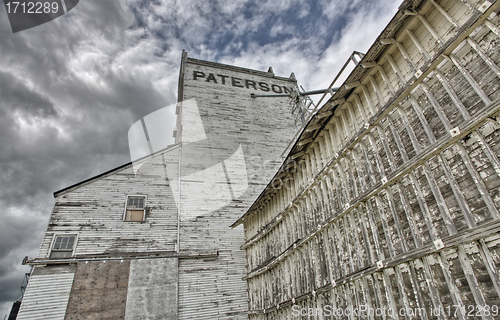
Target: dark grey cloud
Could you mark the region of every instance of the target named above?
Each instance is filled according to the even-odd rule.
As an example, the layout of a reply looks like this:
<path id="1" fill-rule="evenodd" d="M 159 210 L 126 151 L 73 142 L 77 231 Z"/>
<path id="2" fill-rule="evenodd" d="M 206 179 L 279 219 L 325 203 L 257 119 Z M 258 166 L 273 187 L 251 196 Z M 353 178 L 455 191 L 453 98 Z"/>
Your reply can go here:
<path id="1" fill-rule="evenodd" d="M 130 161 L 127 137 L 128 128 L 141 117 L 175 102 L 181 49 L 187 49 L 189 56 L 262 70 L 272 65 L 277 74 L 287 76 L 293 71 L 306 88 L 315 89 L 329 83 L 333 72 L 339 69 L 353 50 L 366 50 L 394 13 L 400 1 L 362 0 L 315 1 L 299 0 L 182 1 L 162 0 L 81 0 L 75 8 L 63 16 L 40 26 L 12 34 L 4 7 L 0 5 L 0 186 L 0 200 L 2 223 L 0 227 L 0 317 L 6 314 L 17 297 L 24 274 L 29 268 L 20 264 L 24 256 L 35 257 L 53 205 L 53 192 Z"/>

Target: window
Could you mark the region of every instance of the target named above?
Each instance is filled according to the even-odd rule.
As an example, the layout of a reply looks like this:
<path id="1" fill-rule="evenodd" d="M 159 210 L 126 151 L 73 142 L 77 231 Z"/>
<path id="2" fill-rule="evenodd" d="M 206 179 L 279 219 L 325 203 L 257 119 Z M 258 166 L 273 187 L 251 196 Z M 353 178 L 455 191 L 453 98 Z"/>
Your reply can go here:
<path id="1" fill-rule="evenodd" d="M 72 256 L 75 243 L 76 236 L 74 235 L 61 235 L 59 236 L 55 236 L 55 238 L 53 242 L 52 249 L 50 254 L 50 258 L 65 258 L 70 257 Z"/>
<path id="2" fill-rule="evenodd" d="M 141 222 L 144 221 L 145 205 L 146 197 L 144 196 L 128 196 L 127 200 L 126 209 L 124 220 L 127 221 L 137 221 Z"/>

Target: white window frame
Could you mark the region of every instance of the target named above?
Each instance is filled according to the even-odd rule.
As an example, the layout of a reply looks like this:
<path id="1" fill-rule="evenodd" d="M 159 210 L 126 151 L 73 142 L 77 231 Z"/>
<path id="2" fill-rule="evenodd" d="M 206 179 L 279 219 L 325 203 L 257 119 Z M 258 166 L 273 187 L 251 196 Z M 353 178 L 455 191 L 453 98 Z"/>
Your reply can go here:
<path id="1" fill-rule="evenodd" d="M 141 223 L 145 221 L 145 217 L 147 200 L 147 195 L 135 194 L 131 194 L 133 195 L 127 195 L 125 202 L 125 207 L 122 219 L 125 222 L 137 222 Z M 143 220 L 139 221 L 126 220 L 127 211 L 128 207 L 128 199 L 132 197 L 139 197 L 144 198 L 144 202 L 143 209 L 142 208 L 143 214 L 142 219 Z"/>
<path id="2" fill-rule="evenodd" d="M 64 259 L 71 258 L 74 256 L 77 243 L 79 238 L 79 234 L 75 233 L 54 233 L 51 241 L 50 248 L 48 255 L 49 260 L 50 259 Z M 58 237 L 66 237 L 70 236 L 74 236 L 75 237 L 70 257 L 51 257 L 56 239 Z"/>

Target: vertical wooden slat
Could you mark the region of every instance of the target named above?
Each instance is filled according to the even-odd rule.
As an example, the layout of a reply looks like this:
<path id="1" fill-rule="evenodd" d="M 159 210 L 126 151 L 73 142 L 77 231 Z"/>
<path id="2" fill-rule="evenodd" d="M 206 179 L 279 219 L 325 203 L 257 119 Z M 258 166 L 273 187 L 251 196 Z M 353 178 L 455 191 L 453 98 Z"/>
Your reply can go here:
<path id="1" fill-rule="evenodd" d="M 427 163 L 424 163 L 422 166 L 423 170 L 435 199 L 436 199 L 437 205 L 442 217 L 449 235 L 453 235 L 457 233 L 456 229 L 445 201 L 438 186 L 433 174 Z"/>
<path id="2" fill-rule="evenodd" d="M 402 247 L 403 252 L 407 252 L 408 251 L 408 247 L 403 233 L 403 229 L 399 218 L 397 212 L 396 207 L 394 201 L 394 197 L 391 188 L 391 186 L 389 186 L 383 191 L 385 191 L 389 202 L 389 208 L 390 208 L 395 225 Z"/>
<path id="3" fill-rule="evenodd" d="M 437 140 L 436 139 L 433 133 L 432 129 L 425 118 L 423 112 L 414 96 L 411 94 L 409 95 L 411 103 L 411 104 L 419 120 L 422 125 L 425 132 L 431 144 L 435 142 Z"/>
<path id="4" fill-rule="evenodd" d="M 499 37 L 500 37 L 500 28 L 498 27 L 488 20 L 485 20 L 484 23 L 491 31 Z"/>
<path id="5" fill-rule="evenodd" d="M 441 44 L 443 43 L 443 40 L 441 38 L 423 15 L 419 14 L 418 13 L 417 17 L 421 22 L 424 26 L 435 39 Z"/>
<path id="6" fill-rule="evenodd" d="M 369 177 L 371 183 L 369 184 L 372 186 L 376 184 L 376 178 L 370 162 L 369 159 L 365 144 L 364 145 L 363 141 L 359 141 L 359 143 L 358 144 L 361 150 L 363 155 L 363 159 L 366 165 L 365 166 L 368 173 L 368 179 Z"/>
<path id="7" fill-rule="evenodd" d="M 443 306 L 441 302 L 441 298 L 437 289 L 436 282 L 434 278 L 429 264 L 428 257 L 424 257 L 419 260 L 416 260 L 415 263 L 421 262 L 425 276 L 425 280 L 430 294 L 434 309 L 440 310 L 444 310 Z M 438 318 L 443 320 L 447 318 L 445 312 L 438 312 Z"/>
<path id="8" fill-rule="evenodd" d="M 467 36 L 466 40 L 470 46 L 474 49 L 483 60 L 498 77 L 500 77 L 500 69 L 495 63 L 481 48 L 478 43 L 475 42 L 472 38 L 468 37 Z"/>
<path id="9" fill-rule="evenodd" d="M 439 236 L 437 230 L 434 225 L 431 216 L 430 212 L 422 192 L 421 188 L 415 175 L 412 171 L 407 175 L 409 175 L 411 182 L 413 188 L 417 196 L 417 200 L 419 204 L 422 213 L 427 227 L 429 231 L 432 241 L 439 239 Z"/>
<path id="10" fill-rule="evenodd" d="M 416 247 L 420 247 L 422 244 L 422 236 L 419 231 L 416 224 L 414 219 L 414 215 L 412 210 L 408 203 L 405 192 L 402 189 L 398 181 L 395 185 L 399 194 L 401 201 L 401 203 L 405 212 L 409 225 L 410 230 Z"/>
<path id="11" fill-rule="evenodd" d="M 405 30 L 409 37 L 412 41 L 413 43 L 418 49 L 424 58 L 426 60 L 430 60 L 430 57 L 426 51 L 418 40 L 415 36 L 411 30 L 407 29 Z"/>
<path id="12" fill-rule="evenodd" d="M 399 318 L 399 311 L 396 305 L 394 296 L 390 279 L 388 274 L 389 270 L 385 269 L 381 272 L 383 281 L 385 288 L 386 296 L 388 300 L 390 307 L 393 311 L 392 317 L 393 319 L 398 320 Z"/>
<path id="13" fill-rule="evenodd" d="M 388 140 L 384 130 L 381 126 L 382 125 L 377 125 L 376 128 L 385 151 L 387 158 L 388 161 L 391 168 L 391 171 L 394 171 L 396 168 L 393 155 L 390 150 L 390 148 L 388 144 Z"/>
<path id="14" fill-rule="evenodd" d="M 481 133 L 477 130 L 472 132 L 473 137 L 475 137 L 478 142 L 478 143 L 487 156 L 493 167 L 498 176 L 500 177 L 500 162 L 497 156 L 490 146 L 484 139 L 484 138 Z"/>
<path id="15" fill-rule="evenodd" d="M 362 92 L 368 104 L 370 112 L 371 112 L 372 116 L 376 113 L 374 109 L 374 106 L 370 96 L 367 89 L 364 84 L 361 84 L 360 87 L 362 90 Z"/>
<path id="16" fill-rule="evenodd" d="M 377 256 L 378 261 L 383 260 L 385 260 L 385 255 L 381 245 L 378 230 L 373 214 L 373 209 L 370 203 L 371 202 L 366 202 L 364 206 L 366 209 L 367 217 L 371 228 L 376 250 Z"/>
<path id="17" fill-rule="evenodd" d="M 436 8 L 455 28 L 459 28 L 459 27 L 456 21 L 450 16 L 446 10 L 433 0 L 429 0 Z"/>
<path id="18" fill-rule="evenodd" d="M 374 196 L 376 203 L 379 216 L 382 223 L 383 230 L 390 256 L 393 257 L 396 255 L 396 252 L 392 239 L 395 238 L 391 231 L 390 230 L 387 220 L 387 216 L 385 212 L 385 206 L 382 201 L 379 195 L 378 194 Z"/>
<path id="19" fill-rule="evenodd" d="M 468 111 L 452 87 L 448 82 L 442 73 L 437 69 L 433 71 L 436 77 L 440 82 L 443 86 L 456 107 L 464 119 L 466 120 L 470 119 L 470 115 Z"/>
<path id="20" fill-rule="evenodd" d="M 371 133 L 367 133 L 367 137 L 369 141 L 373 151 L 376 161 L 378 170 L 381 177 L 385 177 L 386 176 L 382 160 L 380 157 L 378 148 L 376 145 L 376 143 Z"/>
<path id="21" fill-rule="evenodd" d="M 491 104 L 491 100 L 489 98 L 477 82 L 472 76 L 466 68 L 462 66 L 456 57 L 452 54 L 448 55 L 450 56 L 443 56 L 451 61 L 455 66 L 456 66 L 476 92 L 486 105 L 487 105 Z"/>
<path id="22" fill-rule="evenodd" d="M 455 149 L 457 150 L 464 162 L 469 172 L 481 195 L 491 214 L 494 219 L 499 219 L 500 215 L 492 199 L 488 192 L 487 188 L 481 178 L 479 174 L 475 168 L 467 152 L 460 141 L 454 144 Z"/>
<path id="23" fill-rule="evenodd" d="M 408 65 L 414 74 L 415 72 L 416 74 L 416 68 L 413 62 L 409 56 L 407 52 L 403 46 L 400 42 L 396 41 L 395 43 L 400 52 L 403 56 Z"/>
<path id="24" fill-rule="evenodd" d="M 483 295 L 479 287 L 479 284 L 475 276 L 468 257 L 465 251 L 462 246 L 458 246 L 458 257 L 464 273 L 468 283 L 477 306 L 484 308 L 486 304 L 487 304 Z M 494 319 L 488 314 L 487 316 L 486 312 L 482 312 L 481 317 L 487 320 Z"/>

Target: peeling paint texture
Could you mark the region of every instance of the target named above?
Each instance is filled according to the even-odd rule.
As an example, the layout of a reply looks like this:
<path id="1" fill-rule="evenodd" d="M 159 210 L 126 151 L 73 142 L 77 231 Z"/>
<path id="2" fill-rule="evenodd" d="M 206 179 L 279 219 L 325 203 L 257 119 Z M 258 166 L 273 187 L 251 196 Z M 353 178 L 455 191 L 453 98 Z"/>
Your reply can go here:
<path id="1" fill-rule="evenodd" d="M 298 316 L 301 310 L 332 310 L 382 308 L 396 310 L 395 319 L 468 319 L 471 308 L 484 310 L 500 304 L 499 242 L 500 178 L 500 34 L 499 1 L 409 0 L 403 2 L 395 16 L 340 88 L 309 122 L 273 179 L 247 212 L 233 224 L 244 224 L 247 273 L 249 319 L 290 319 Z M 311 318 L 326 319 L 353 318 L 323 313 Z M 473 315 L 483 319 L 497 319 L 499 314 L 484 312 Z M 418 316 L 405 315 L 398 310 L 421 310 Z M 358 318 L 378 318 L 365 313 Z M 453 310 L 451 315 L 444 311 L 448 306 Z"/>

